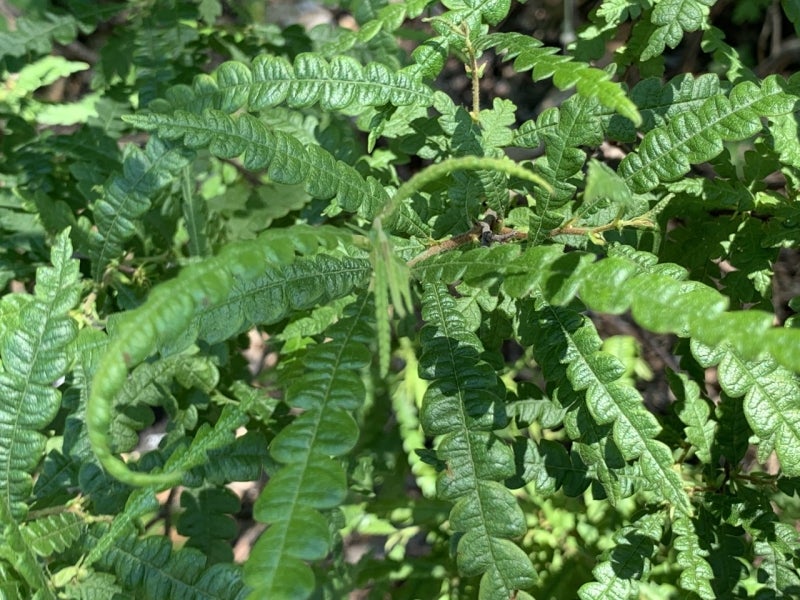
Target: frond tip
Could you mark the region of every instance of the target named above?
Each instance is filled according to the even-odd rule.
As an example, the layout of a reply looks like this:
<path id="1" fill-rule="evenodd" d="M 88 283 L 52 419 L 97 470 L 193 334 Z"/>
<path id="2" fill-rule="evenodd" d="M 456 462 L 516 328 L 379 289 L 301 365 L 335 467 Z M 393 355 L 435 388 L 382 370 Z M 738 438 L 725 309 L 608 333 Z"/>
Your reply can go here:
<path id="1" fill-rule="evenodd" d="M 545 47 L 535 38 L 518 33 L 494 33 L 487 36 L 485 46 L 497 48 L 499 52 L 514 60 L 514 69 L 519 72 L 531 70 L 533 79 L 537 81 L 553 76 L 553 82 L 559 89 L 564 90 L 575 86 L 579 94 L 588 98 L 596 97 L 599 102 L 631 120 L 637 126 L 641 124 L 642 119 L 636 106 L 627 96 L 621 85 L 611 81 L 611 75 L 607 72 L 574 60 L 571 56 L 560 55 L 557 48 Z"/>

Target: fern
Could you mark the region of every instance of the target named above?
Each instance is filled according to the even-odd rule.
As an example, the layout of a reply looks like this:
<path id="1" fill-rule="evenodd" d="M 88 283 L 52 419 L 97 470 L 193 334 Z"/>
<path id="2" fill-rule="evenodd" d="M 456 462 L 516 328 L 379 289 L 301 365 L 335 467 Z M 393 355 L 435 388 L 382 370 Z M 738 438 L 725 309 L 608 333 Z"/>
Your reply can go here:
<path id="1" fill-rule="evenodd" d="M 507 419 L 502 403 L 502 389 L 489 365 L 478 361 L 482 349 L 476 337 L 466 329 L 453 301 L 441 286 L 428 285 L 423 300 L 423 318 L 429 323 L 422 331 L 421 377 L 433 380 L 424 396 L 420 420 L 427 435 L 444 435 L 437 447 L 437 455 L 446 467 L 437 480 L 438 496 L 455 503 L 450 515 L 450 525 L 458 538 L 457 558 L 460 571 L 469 576 L 481 575 L 481 593 L 487 597 L 510 597 L 533 584 L 536 575 L 526 555 L 509 539 L 522 535 L 525 530 L 523 514 L 512 495 L 499 482 L 514 473 L 513 455 L 491 431 L 504 426 Z M 464 377 L 461 370 L 465 364 L 471 365 L 470 376 Z M 487 506 L 493 506 L 491 514 L 486 511 Z"/>
<path id="2" fill-rule="evenodd" d="M 521 340 L 527 344 L 536 344 L 543 369 L 551 377 L 566 377 L 573 392 L 585 392 L 579 396 L 598 426 L 614 425 L 608 434 L 613 435 L 614 444 L 625 461 L 636 460 L 645 480 L 656 486 L 653 491 L 657 497 L 669 501 L 679 512 L 691 514 L 689 498 L 677 473 L 671 469 L 672 460 L 670 450 L 655 438 L 661 430 L 656 420 L 643 406 L 637 390 L 618 381 L 624 370 L 621 364 L 612 356 L 599 350 L 601 343 L 593 327 L 568 309 L 556 309 L 544 304 L 521 314 L 521 322 L 526 324 L 520 330 Z M 611 488 L 606 486 L 606 494 L 612 498 L 620 494 L 615 488 L 620 484 L 613 483 Z M 570 363 L 565 373 L 559 376 L 563 363 Z"/>
<path id="3" fill-rule="evenodd" d="M 189 148 L 208 147 L 213 154 L 225 158 L 233 158 L 244 154 L 243 163 L 250 170 L 266 168 L 271 179 L 279 183 L 292 184 L 304 183 L 305 190 L 313 197 L 325 199 L 334 198 L 336 203 L 345 210 L 371 217 L 388 200 L 386 193 L 374 180 L 365 180 L 351 167 L 340 161 L 336 161 L 326 152 L 314 144 L 305 148 L 293 138 L 278 131 L 270 131 L 257 119 L 246 114 L 233 118 L 223 112 L 208 109 L 202 116 L 180 110 L 169 116 L 159 114 L 135 115 L 126 119 L 143 129 L 156 130 L 166 139 L 182 138 Z"/>
<path id="4" fill-rule="evenodd" d="M 641 117 L 636 107 L 626 95 L 620 85 L 610 81 L 610 75 L 606 72 L 572 60 L 565 56 L 556 56 L 557 49 L 544 47 L 534 38 L 515 33 L 490 34 L 483 43 L 487 47 L 496 47 L 502 53 L 514 59 L 514 69 L 519 72 L 533 70 L 532 77 L 536 81 L 552 76 L 554 84 L 560 89 L 567 89 L 574 86 L 579 94 L 585 97 L 594 99 L 632 121 L 638 126 L 641 122 Z"/>
<path id="5" fill-rule="evenodd" d="M 764 79 L 760 87 L 751 82 L 741 82 L 732 89 L 729 96 L 713 96 L 704 102 L 696 112 L 682 112 L 666 124 L 647 133 L 637 152 L 627 155 L 620 165 L 619 172 L 634 192 L 643 193 L 652 190 L 659 182 L 677 180 L 689 171 L 690 165 L 708 161 L 723 151 L 723 141 L 739 141 L 753 136 L 762 129 L 761 119 L 765 116 L 777 116 L 795 111 L 796 100 L 790 91 L 795 83 L 791 80 L 787 82 L 776 76 Z"/>
<path id="6" fill-rule="evenodd" d="M 748 422 L 758 438 L 759 457 L 764 461 L 771 452 L 775 451 L 787 476 L 797 476 L 800 471 L 800 463 L 797 451 L 800 440 L 800 428 L 797 424 L 796 408 L 800 385 L 794 375 L 771 360 L 745 360 L 734 350 L 723 345 L 712 351 L 695 342 L 695 355 L 701 364 L 707 366 L 718 365 L 720 384 L 731 399 L 744 397 L 744 412 Z"/>
<path id="7" fill-rule="evenodd" d="M 242 582 L 239 569 L 229 564 L 219 564 L 208 567 L 205 556 L 200 552 L 190 548 L 174 551 L 167 540 L 157 537 L 150 537 L 140 540 L 133 535 L 119 539 L 105 554 L 100 563 L 103 567 L 114 570 L 119 581 L 128 589 L 135 590 L 144 597 L 192 598 L 199 597 L 226 599 L 245 599 L 247 591 Z M 97 536 L 101 532 L 92 532 Z"/>
<path id="8" fill-rule="evenodd" d="M 37 270 L 37 286 L 34 298 L 21 309 L 14 331 L 7 331 L 0 342 L 2 402 L 0 406 L 0 424 L 3 432 L 0 443 L 0 462 L 3 466 L 0 488 L 3 504 L 13 518 L 20 521 L 27 512 L 26 500 L 32 489 L 31 474 L 44 454 L 46 439 L 41 432 L 54 418 L 60 406 L 60 392 L 52 386 L 69 370 L 69 347 L 77 335 L 77 325 L 67 314 L 77 302 L 80 293 L 77 261 L 73 259 L 69 231 L 65 230 L 57 239 L 51 253 L 52 267 L 43 267 Z"/>
<path id="9" fill-rule="evenodd" d="M 788 76 L 795 58 L 776 22 L 799 22 L 792 2 L 748 2 L 699 0 L 602 0 L 585 12 L 574 44 L 551 48 L 561 14 L 547 4 L 495 0 L 340 0 L 319 7 L 328 22 L 314 28 L 274 23 L 262 3 L 183 0 L 102 3 L 77 0 L 52 8 L 40 1 L 18 18 L 12 5 L 0 32 L 4 85 L 0 87 L 0 280 L 6 288 L 0 306 L 0 595 L 15 598 L 342 598 L 346 597 L 439 598 L 790 598 L 800 594 L 795 524 L 800 438 L 800 341 L 790 283 L 798 234 L 797 76 Z M 263 491 L 235 497 L 228 483 L 265 481 Z M 240 565 L 239 548 L 257 530 L 260 537 Z M 164 427 L 153 449 L 148 426 Z M 565 16 L 562 40 L 572 36 L 572 20 Z"/>
<path id="10" fill-rule="evenodd" d="M 661 537 L 663 526 L 663 515 L 657 514 L 644 515 L 635 524 L 620 531 L 615 536 L 616 545 L 609 554 L 608 560 L 602 562 L 592 571 L 597 580 L 581 587 L 578 594 L 582 600 L 593 599 L 616 599 L 635 598 L 639 596 L 637 580 L 647 576 L 650 567 L 649 560 L 656 548 L 656 544 Z"/>
<path id="11" fill-rule="evenodd" d="M 175 179 L 178 174 L 188 163 L 190 156 L 185 150 L 173 147 L 153 136 L 143 151 L 129 144 L 123 159 L 122 172 L 111 179 L 105 187 L 103 196 L 93 207 L 98 230 L 92 237 L 92 248 L 95 278 L 100 279 L 109 263 L 119 258 L 123 251 L 124 245 L 136 232 L 136 220 L 142 217 L 150 208 L 154 197 Z"/>
<path id="12" fill-rule="evenodd" d="M 258 596 L 308 598 L 314 590 L 314 574 L 304 561 L 322 559 L 329 553 L 331 542 L 328 522 L 320 511 L 334 508 L 343 502 L 346 494 L 346 476 L 337 458 L 347 453 L 357 443 L 358 429 L 350 413 L 358 409 L 366 394 L 358 371 L 370 362 L 366 346 L 373 332 L 364 317 L 369 311 L 366 296 L 361 296 L 346 313 L 344 318 L 326 332 L 331 341 L 311 348 L 302 362 L 312 373 L 287 389 L 287 403 L 304 412 L 274 438 L 270 446 L 271 457 L 282 465 L 273 475 L 255 505 L 254 514 L 257 519 L 271 524 L 252 550 L 252 567 L 245 570 L 247 582 Z"/>
<path id="13" fill-rule="evenodd" d="M 644 61 L 664 53 L 665 45 L 674 48 L 679 44 L 686 32 L 691 32 L 700 29 L 705 29 L 709 12 L 709 7 L 714 5 L 717 0 L 662 0 L 656 4 L 651 16 L 651 23 L 656 26 L 654 31 L 650 34 L 647 45 L 641 54 L 641 60 Z"/>

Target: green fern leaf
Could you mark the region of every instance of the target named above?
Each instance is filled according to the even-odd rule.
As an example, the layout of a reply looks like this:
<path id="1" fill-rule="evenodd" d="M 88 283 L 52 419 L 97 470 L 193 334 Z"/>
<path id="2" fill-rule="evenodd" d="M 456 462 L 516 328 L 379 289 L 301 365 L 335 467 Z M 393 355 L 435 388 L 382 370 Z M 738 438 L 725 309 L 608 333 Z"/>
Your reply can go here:
<path id="1" fill-rule="evenodd" d="M 674 546 L 677 551 L 677 563 L 682 569 L 680 577 L 680 584 L 682 589 L 695 593 L 705 600 L 714 600 L 717 596 L 711 586 L 714 576 L 713 570 L 706 559 L 709 552 L 701 547 L 700 541 L 695 529 L 694 521 L 685 516 L 681 516 L 673 521 L 672 526 L 674 538 Z"/>
<path id="2" fill-rule="evenodd" d="M 420 376 L 432 381 L 424 396 L 420 420 L 427 435 L 443 435 L 436 450 L 438 458 L 446 464 L 446 470 L 440 474 L 437 483 L 437 496 L 455 503 L 450 515 L 450 527 L 458 535 L 457 560 L 459 570 L 466 576 L 481 576 L 481 597 L 510 597 L 533 584 L 536 575 L 528 558 L 509 538 L 521 536 L 526 530 L 524 516 L 513 495 L 500 482 L 515 473 L 514 459 L 508 447 L 500 443 L 491 431 L 505 426 L 507 419 L 502 400 L 504 388 L 491 367 L 478 359 L 482 349 L 477 337 L 467 329 L 453 299 L 441 284 L 427 284 L 423 298 L 423 319 L 428 323 L 421 332 L 422 352 L 419 362 Z M 485 506 L 493 506 L 491 513 L 485 511 Z"/>
<path id="3" fill-rule="evenodd" d="M 154 536 L 138 539 L 132 535 L 118 540 L 101 559 L 98 565 L 116 572 L 118 582 L 128 591 L 136 593 L 137 597 L 183 599 L 188 600 L 200 597 L 221 600 L 237 600 L 245 598 L 247 591 L 242 581 L 240 568 L 230 564 L 217 564 L 209 567 L 205 556 L 199 551 L 189 548 L 173 551 L 170 541 L 166 538 Z"/>
<path id="4" fill-rule="evenodd" d="M 641 60 L 645 61 L 662 54 L 667 46 L 674 49 L 681 41 L 685 33 L 707 28 L 708 24 L 709 7 L 714 4 L 717 0 L 660 0 L 656 4 L 649 21 L 658 27 L 650 36 L 646 47 L 641 54 Z"/>
<path id="5" fill-rule="evenodd" d="M 630 92 L 630 98 L 637 106 L 642 117 L 642 123 L 638 130 L 645 132 L 663 126 L 671 119 L 683 112 L 697 112 L 707 99 L 719 94 L 721 90 L 719 76 L 707 73 L 696 77 L 690 74 L 680 74 L 665 84 L 663 80 L 655 77 L 646 79 L 637 84 Z M 608 135 L 616 139 L 632 142 L 636 139 L 636 130 L 628 120 L 615 116 L 609 120 Z"/>
<path id="6" fill-rule="evenodd" d="M 776 452 L 783 472 L 790 477 L 800 475 L 800 405 L 800 383 L 795 375 L 778 365 L 772 359 L 747 360 L 731 348 L 723 345 L 719 351 L 713 352 L 696 342 L 691 349 L 702 366 L 718 365 L 719 382 L 726 394 L 732 398 L 744 397 L 744 413 L 751 428 L 759 439 L 758 456 L 764 462 L 772 451 Z"/>
<path id="7" fill-rule="evenodd" d="M 597 581 L 582 585 L 579 591 L 580 600 L 625 600 L 639 597 L 638 582 L 646 578 L 650 570 L 650 560 L 656 549 L 663 530 L 664 514 L 652 513 L 639 518 L 633 525 L 623 528 L 614 537 L 616 545 L 608 554 L 608 558 L 592 571 Z"/>
<path id="8" fill-rule="evenodd" d="M 17 327 L 12 331 L 7 331 L 0 342 L 2 369 L 0 373 L 0 462 L 2 469 L 0 480 L 0 500 L 14 518 L 21 519 L 27 512 L 26 501 L 33 487 L 31 473 L 43 456 L 46 439 L 40 432 L 52 421 L 60 407 L 61 393 L 52 385 L 68 371 L 70 359 L 69 348 L 77 335 L 77 325 L 67 314 L 77 302 L 80 294 L 78 261 L 73 258 L 68 229 L 57 236 L 51 251 L 52 267 L 43 267 L 37 270 L 37 284 L 33 301 L 25 303 L 19 313 Z"/>
<path id="9" fill-rule="evenodd" d="M 620 84 L 610 81 L 611 75 L 607 72 L 573 60 L 570 56 L 558 55 L 558 48 L 544 47 L 540 41 L 532 37 L 517 33 L 493 33 L 484 38 L 484 47 L 496 47 L 500 53 L 514 59 L 514 68 L 518 73 L 533 69 L 532 76 L 535 82 L 552 76 L 555 86 L 564 91 L 574 86 L 579 94 L 587 98 L 592 98 L 630 120 L 638 126 L 641 122 L 641 116 L 635 104 L 627 96 Z"/>
<path id="10" fill-rule="evenodd" d="M 314 575 L 305 561 L 320 560 L 326 556 L 331 546 L 329 522 L 319 511 L 336 507 L 343 502 L 347 491 L 345 473 L 338 458 L 351 450 L 358 440 L 358 427 L 351 413 L 359 408 L 366 394 L 360 371 L 371 359 L 367 346 L 374 334 L 370 325 L 372 309 L 365 294 L 346 310 L 344 317 L 325 333 L 331 341 L 314 346 L 304 358 L 305 375 L 288 387 L 286 401 L 291 407 L 304 411 L 274 438 L 270 446 L 270 454 L 281 466 L 272 476 L 254 506 L 254 515 L 259 521 L 271 524 L 254 547 L 245 568 L 246 581 L 253 589 L 253 597 L 308 598 L 314 590 Z"/>
<path id="11" fill-rule="evenodd" d="M 136 223 L 150 208 L 152 199 L 176 178 L 179 172 L 188 164 L 190 156 L 186 151 L 161 141 L 158 137 L 152 136 L 143 151 L 133 144 L 126 146 L 121 174 L 114 175 L 104 188 L 104 195 L 94 206 L 94 216 L 97 229 L 92 238 L 92 254 L 95 280 L 102 278 L 105 269 L 111 261 L 119 258 L 123 252 L 125 243 L 136 233 Z"/>
<path id="12" fill-rule="evenodd" d="M 709 419 L 710 409 L 708 402 L 700 394 L 699 386 L 685 375 L 668 371 L 667 376 L 670 382 L 670 386 L 678 401 L 676 412 L 681 420 L 685 425 L 686 440 L 694 447 L 696 455 L 704 464 L 711 464 L 716 426 L 716 421 Z"/>
<path id="13" fill-rule="evenodd" d="M 40 557 L 48 557 L 56 553 L 63 552 L 77 541 L 85 530 L 85 524 L 77 514 L 68 512 L 63 512 L 42 517 L 28 522 L 19 529 L 26 541 Z"/>
<path id="14" fill-rule="evenodd" d="M 798 543 L 796 530 L 790 524 L 777 522 L 772 524 L 775 530 L 763 532 L 757 529 L 754 533 L 766 533 L 766 536 L 754 538 L 754 551 L 757 556 L 762 557 L 763 561 L 759 565 L 759 580 L 765 584 L 765 589 L 758 594 L 765 599 L 775 599 L 788 600 L 800 593 L 800 576 L 793 558 L 797 552 Z"/>
<path id="15" fill-rule="evenodd" d="M 238 294 L 238 286 L 246 286 L 268 271 L 270 276 L 283 265 L 293 262 L 295 249 L 306 252 L 314 252 L 320 244 L 336 244 L 341 237 L 325 229 L 298 226 L 287 230 L 270 230 L 255 240 L 228 245 L 216 256 L 183 269 L 177 278 L 164 283 L 152 291 L 146 302 L 120 319 L 109 347 L 96 371 L 86 409 L 89 440 L 95 453 L 109 473 L 129 484 L 167 486 L 180 480 L 182 473 L 177 471 L 151 475 L 131 472 L 126 464 L 112 455 L 108 435 L 112 417 L 110 402 L 124 386 L 128 368 L 135 366 L 158 350 L 181 351 L 194 341 L 197 330 L 192 328 L 193 320 L 207 310 L 219 306 L 235 313 L 231 323 L 212 323 L 212 328 L 223 328 L 223 339 L 237 332 L 242 322 L 239 315 L 247 310 L 240 305 L 229 305 L 229 298 Z M 351 292 L 346 273 L 344 278 L 331 278 L 327 285 L 319 286 L 319 282 L 296 289 L 297 297 L 275 296 L 273 288 L 271 299 L 277 304 L 266 307 L 267 314 L 281 316 L 304 302 L 316 303 L 327 290 L 345 295 Z M 205 461 L 205 454 L 198 452 L 194 457 L 192 467 Z"/>
<path id="16" fill-rule="evenodd" d="M 334 158 L 317 145 L 302 146 L 295 138 L 280 131 L 268 129 L 260 120 L 248 114 L 233 117 L 216 110 L 207 110 L 201 115 L 179 110 L 170 115 L 155 113 L 128 116 L 124 119 L 140 128 L 157 132 L 166 139 L 182 138 L 189 148 L 208 147 L 211 153 L 222 158 L 233 158 L 243 154 L 243 165 L 249 170 L 267 169 L 268 176 L 277 183 L 292 184 L 304 183 L 305 190 L 314 198 L 327 199 L 334 198 L 340 207 L 350 212 L 356 212 L 366 217 L 374 216 L 388 200 L 386 192 L 375 180 L 362 178 L 354 168 Z"/>
<path id="17" fill-rule="evenodd" d="M 230 542 L 237 535 L 237 524 L 231 516 L 239 511 L 240 503 L 237 496 L 228 488 L 201 490 L 195 495 L 186 491 L 182 492 L 180 502 L 183 509 L 176 526 L 178 533 L 189 538 L 185 546 L 197 548 L 207 557 L 210 564 L 233 562 L 233 553 Z"/>
<path id="18" fill-rule="evenodd" d="M 786 81 L 776 76 L 770 76 L 761 83 L 761 87 L 746 81 L 738 84 L 731 91 L 729 96 L 715 95 L 704 101 L 698 110 L 681 112 L 670 120 L 668 124 L 650 131 L 645 137 L 636 152 L 628 155 L 623 159 L 618 171 L 634 192 L 644 193 L 653 189 L 662 181 L 673 181 L 682 177 L 690 170 L 690 165 L 707 161 L 723 152 L 723 141 L 736 141 L 746 139 L 761 131 L 763 117 L 776 116 L 793 112 L 797 103 L 796 96 L 790 93 Z"/>
<path id="19" fill-rule="evenodd" d="M 192 86 L 179 86 L 168 91 L 165 99 L 152 103 L 151 109 L 163 113 L 179 110 L 196 111 L 213 107 L 229 114 L 241 110 L 258 111 L 284 104 L 295 109 L 319 104 L 323 110 L 345 111 L 351 114 L 358 114 L 367 108 L 389 104 L 399 106 L 415 104 L 428 107 L 432 98 L 432 90 L 409 72 L 403 70 L 393 71 L 380 63 L 374 62 L 364 66 L 350 56 L 336 55 L 329 61 L 317 54 L 301 53 L 295 57 L 293 64 L 281 56 L 263 55 L 254 58 L 251 67 L 239 62 L 224 62 L 212 76 L 204 75 L 197 76 Z"/>
<path id="20" fill-rule="evenodd" d="M 53 41 L 66 45 L 74 40 L 77 35 L 77 21 L 72 15 L 56 15 L 46 12 L 40 20 L 22 17 L 15 19 L 15 31 L 5 31 L 0 33 L 0 58 L 11 57 L 22 57 L 30 53 L 42 55 L 49 53 L 52 47 Z"/>
<path id="21" fill-rule="evenodd" d="M 612 424 L 613 441 L 626 461 L 637 460 L 643 476 L 656 494 L 683 513 L 691 513 L 690 502 L 680 477 L 672 468 L 673 463 L 672 454 L 667 446 L 655 439 L 661 428 L 654 416 L 645 408 L 642 398 L 636 389 L 619 381 L 624 373 L 624 367 L 615 357 L 600 350 L 602 342 L 591 322 L 568 309 L 549 306 L 540 301 L 541 307 L 535 310 L 526 310 L 521 314 L 520 338 L 523 343 L 534 346 L 547 340 L 547 353 L 552 360 L 567 364 L 566 376 L 575 392 L 585 392 L 585 404 L 597 425 Z M 557 375 L 560 370 L 556 367 L 555 373 L 546 372 L 550 376 Z M 545 363 L 543 369 L 549 366 Z"/>

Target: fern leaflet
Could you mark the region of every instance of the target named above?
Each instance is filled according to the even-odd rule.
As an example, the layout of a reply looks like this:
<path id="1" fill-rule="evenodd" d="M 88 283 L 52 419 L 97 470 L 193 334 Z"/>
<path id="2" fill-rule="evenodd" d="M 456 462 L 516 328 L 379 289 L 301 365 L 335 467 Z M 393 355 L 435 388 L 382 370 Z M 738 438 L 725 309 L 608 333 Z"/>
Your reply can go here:
<path id="1" fill-rule="evenodd" d="M 61 392 L 53 386 L 68 371 L 70 360 L 70 347 L 77 335 L 77 324 L 67 315 L 80 297 L 78 261 L 72 258 L 72 246 L 69 239 L 69 230 L 65 230 L 56 239 L 51 252 L 52 267 L 38 268 L 35 296 L 20 309 L 17 325 L 13 331 L 6 331 L 0 342 L 2 369 L 0 373 L 0 500 L 14 519 L 21 520 L 27 512 L 26 501 L 33 487 L 31 473 L 43 456 L 46 439 L 40 432 L 52 421 L 60 407 Z"/>
<path id="2" fill-rule="evenodd" d="M 502 400 L 505 389 L 490 366 L 478 359 L 482 349 L 478 338 L 465 327 L 463 317 L 442 285 L 426 284 L 423 299 L 423 318 L 427 323 L 421 332 L 422 354 L 419 360 L 420 376 L 432 381 L 424 396 L 420 420 L 427 435 L 443 435 L 436 450 L 438 458 L 447 465 L 437 480 L 437 496 L 455 503 L 450 514 L 450 525 L 457 537 L 457 561 L 460 571 L 466 576 L 481 576 L 481 596 L 489 598 L 510 597 L 533 584 L 536 574 L 526 554 L 509 539 L 523 535 L 526 529 L 524 516 L 513 495 L 500 482 L 515 473 L 514 459 L 510 450 L 491 432 L 506 425 L 507 419 Z"/>
<path id="3" fill-rule="evenodd" d="M 353 448 L 358 438 L 358 427 L 351 413 L 359 408 L 366 395 L 360 372 L 371 360 L 367 345 L 374 335 L 369 316 L 373 310 L 365 293 L 346 310 L 343 318 L 326 332 L 331 341 L 314 346 L 303 359 L 306 374 L 287 388 L 287 404 L 304 412 L 274 438 L 270 446 L 271 457 L 282 465 L 272 476 L 253 508 L 256 519 L 271 524 L 255 545 L 245 568 L 246 581 L 253 589 L 253 598 L 308 598 L 314 590 L 314 574 L 304 561 L 323 559 L 330 550 L 330 525 L 320 511 L 333 508 L 342 503 L 347 492 L 346 475 L 338 458 Z"/>

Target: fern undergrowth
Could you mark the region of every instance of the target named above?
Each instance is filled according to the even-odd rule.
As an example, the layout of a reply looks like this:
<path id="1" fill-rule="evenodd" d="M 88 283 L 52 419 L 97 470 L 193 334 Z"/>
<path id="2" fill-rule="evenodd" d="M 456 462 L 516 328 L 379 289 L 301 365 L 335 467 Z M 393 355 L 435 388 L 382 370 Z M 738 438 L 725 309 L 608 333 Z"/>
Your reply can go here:
<path id="1" fill-rule="evenodd" d="M 524 23 L 534 6 L 505 0 L 347 0 L 319 3 L 322 25 L 291 24 L 292 3 L 170 0 L 95 2 L 10 2 L 0 40 L 4 85 L 0 91 L 0 281 L 0 598 L 213 598 L 692 599 L 800 597 L 800 336 L 796 279 L 800 228 L 800 78 L 791 71 L 800 24 L 798 3 L 697 0 L 605 0 L 561 16 L 530 32 Z"/>

